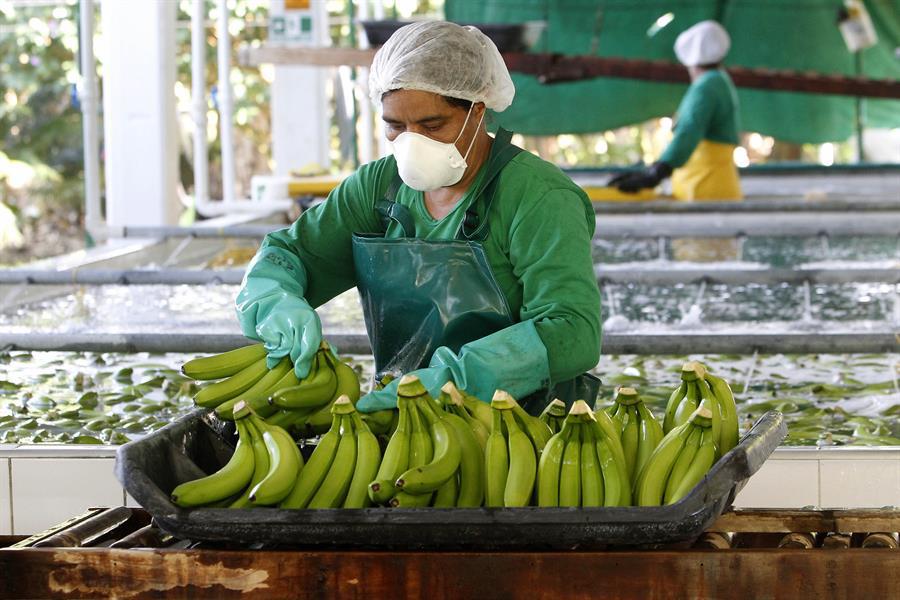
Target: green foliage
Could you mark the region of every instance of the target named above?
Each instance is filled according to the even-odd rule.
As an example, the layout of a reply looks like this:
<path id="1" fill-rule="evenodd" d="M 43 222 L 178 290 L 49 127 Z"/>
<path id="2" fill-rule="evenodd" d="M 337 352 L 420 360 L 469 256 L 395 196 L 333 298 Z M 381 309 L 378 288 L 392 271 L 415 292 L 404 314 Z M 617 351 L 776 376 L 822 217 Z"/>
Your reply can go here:
<path id="1" fill-rule="evenodd" d="M 6 168 L 0 170 L 0 201 L 21 205 L 24 196 L 39 206 L 51 202 L 71 207 L 80 203 L 83 185 L 82 162 L 81 120 L 78 108 L 73 104 L 74 83 L 77 79 L 77 7 L 69 5 L 51 6 L 12 6 L 0 3 L 0 66 L 0 133 L 3 137 L 3 151 L 9 161 L 0 161 Z"/>

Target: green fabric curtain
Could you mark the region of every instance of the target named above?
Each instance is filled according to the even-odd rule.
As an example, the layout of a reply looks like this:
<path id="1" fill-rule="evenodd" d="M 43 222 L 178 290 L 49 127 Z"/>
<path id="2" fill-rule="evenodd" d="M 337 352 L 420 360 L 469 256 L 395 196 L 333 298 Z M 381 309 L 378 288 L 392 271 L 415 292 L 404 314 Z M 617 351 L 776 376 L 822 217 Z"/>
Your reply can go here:
<path id="1" fill-rule="evenodd" d="M 470 23 L 513 23 L 544 19 L 548 25 L 536 49 L 541 51 L 677 61 L 672 48 L 677 34 L 703 19 L 719 19 L 732 35 L 732 47 L 725 64 L 855 75 L 856 59 L 846 48 L 835 21 L 841 0 L 479 0 L 446 0 L 445 11 L 448 20 Z M 682 85 L 609 78 L 542 86 L 533 76 L 513 74 L 518 93 L 511 107 L 495 117 L 495 123 L 522 134 L 543 135 L 602 131 L 672 114 L 686 88 Z M 855 98 L 849 97 L 739 89 L 742 130 L 759 132 L 787 141 L 809 144 L 845 140 L 854 133 Z M 900 79 L 900 60 L 893 55 L 900 42 L 900 0 L 865 0 L 879 37 L 878 45 L 861 52 L 862 75 L 882 79 Z M 900 127 L 900 100 L 863 100 L 864 121 L 868 127 Z M 653 24 L 670 12 L 673 19 L 654 34 Z"/>

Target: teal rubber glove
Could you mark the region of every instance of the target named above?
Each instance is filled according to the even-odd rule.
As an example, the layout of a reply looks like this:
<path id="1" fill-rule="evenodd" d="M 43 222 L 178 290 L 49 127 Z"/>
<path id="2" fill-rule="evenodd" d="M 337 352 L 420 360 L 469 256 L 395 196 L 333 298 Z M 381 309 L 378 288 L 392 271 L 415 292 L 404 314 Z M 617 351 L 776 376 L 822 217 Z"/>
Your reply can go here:
<path id="1" fill-rule="evenodd" d="M 322 339 L 321 322 L 316 312 L 303 297 L 307 279 L 305 270 L 297 257 L 277 248 L 263 248 L 250 263 L 235 302 L 237 317 L 244 335 L 263 342 L 267 353 L 267 365 L 272 369 L 285 355 L 290 357 L 297 377 L 303 380 L 309 373 L 313 359 Z"/>
<path id="2" fill-rule="evenodd" d="M 432 396 L 437 398 L 443 385 L 452 379 L 457 387 L 483 400 L 489 401 L 496 389 L 503 389 L 518 399 L 550 385 L 549 364 L 546 349 L 531 320 L 515 324 L 500 331 L 462 346 L 458 355 L 446 347 L 439 347 L 435 352 L 427 368 L 419 369 L 411 373 L 419 378 Z M 373 412 L 396 407 L 398 378 L 381 390 L 371 392 L 359 400 L 356 406 L 360 412 Z"/>

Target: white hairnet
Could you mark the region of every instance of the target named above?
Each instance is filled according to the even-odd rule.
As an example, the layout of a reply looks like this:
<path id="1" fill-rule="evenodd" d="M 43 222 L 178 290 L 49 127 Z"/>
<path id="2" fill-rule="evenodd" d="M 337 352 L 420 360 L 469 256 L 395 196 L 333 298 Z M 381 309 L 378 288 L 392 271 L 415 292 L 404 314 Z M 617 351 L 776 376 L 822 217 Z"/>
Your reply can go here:
<path id="1" fill-rule="evenodd" d="M 390 90 L 403 89 L 419 90 L 476 102 L 483 102 L 488 108 L 498 112 L 508 108 L 514 96 L 515 89 L 507 68 L 495 44 L 477 28 L 441 21 L 425 21 L 407 25 L 397 30 L 376 53 L 370 70 L 369 93 L 373 101 L 380 103 L 382 95 Z"/>
<path id="2" fill-rule="evenodd" d="M 683 32 L 677 37 L 674 48 L 678 60 L 686 66 L 693 66 L 713 64 L 721 62 L 728 52 L 731 42 L 729 34 L 717 21 L 707 20 L 698 23 Z"/>

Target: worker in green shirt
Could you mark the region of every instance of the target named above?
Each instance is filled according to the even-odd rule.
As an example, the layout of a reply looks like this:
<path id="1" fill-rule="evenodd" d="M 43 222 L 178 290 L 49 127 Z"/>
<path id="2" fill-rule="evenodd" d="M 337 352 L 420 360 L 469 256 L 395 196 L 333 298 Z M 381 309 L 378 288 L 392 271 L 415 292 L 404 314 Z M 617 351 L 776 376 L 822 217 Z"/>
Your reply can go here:
<path id="1" fill-rule="evenodd" d="M 600 348 L 600 300 L 590 252 L 596 217 L 586 194 L 555 166 L 510 144 L 508 131 L 489 136 L 484 125 L 486 109 L 501 111 L 511 104 L 515 88 L 496 46 L 476 28 L 431 21 L 407 25 L 397 30 L 374 57 L 369 80 L 370 96 L 380 106 L 393 155 L 365 165 L 342 182 L 325 202 L 305 212 L 291 227 L 269 234 L 249 266 L 235 303 L 243 334 L 263 341 L 273 364 L 286 355 L 293 360 L 297 377 L 305 377 L 323 334 L 315 308 L 355 285 L 359 292 L 378 373 L 404 374 L 414 372 L 434 396 L 448 380 L 487 402 L 497 388 L 523 399 L 531 412 L 540 410 L 552 394 L 594 401 L 597 381 L 581 374 L 597 365 Z M 396 382 L 362 397 L 356 406 L 364 412 L 396 406 Z"/>
<path id="2" fill-rule="evenodd" d="M 692 83 L 677 109 L 673 139 L 656 163 L 640 170 L 619 175 L 608 183 L 626 192 L 635 192 L 644 188 L 653 188 L 671 174 L 673 197 L 682 200 L 740 200 L 742 195 L 737 171 L 733 161 L 733 151 L 739 142 L 738 105 L 736 90 L 727 73 L 721 69 L 721 63 L 730 48 L 730 38 L 726 30 L 717 22 L 709 20 L 698 23 L 680 34 L 675 42 L 675 51 L 679 61 L 688 68 Z"/>

